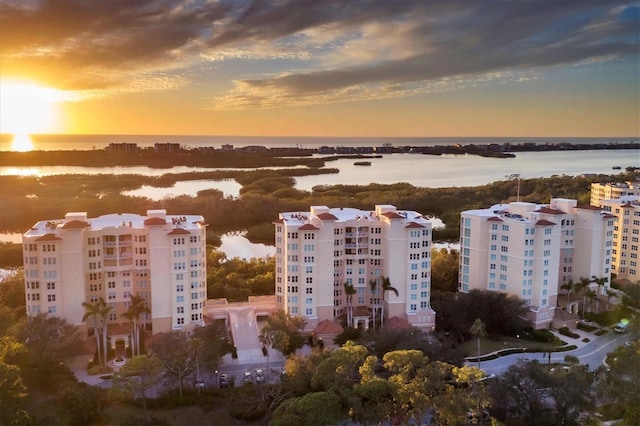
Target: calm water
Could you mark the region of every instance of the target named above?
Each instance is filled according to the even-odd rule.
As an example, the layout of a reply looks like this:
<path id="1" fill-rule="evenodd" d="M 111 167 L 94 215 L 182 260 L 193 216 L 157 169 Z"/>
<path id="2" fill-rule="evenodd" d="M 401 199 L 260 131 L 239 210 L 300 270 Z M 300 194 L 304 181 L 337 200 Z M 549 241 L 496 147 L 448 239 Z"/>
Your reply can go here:
<path id="1" fill-rule="evenodd" d="M 498 159 L 467 155 L 449 155 L 435 156 L 415 154 L 388 154 L 380 158 L 371 158 L 371 166 L 354 166 L 354 159 L 342 159 L 325 163 L 327 167 L 338 168 L 340 172 L 336 174 L 305 176 L 296 178 L 296 187 L 301 190 L 311 190 L 314 186 L 340 184 L 363 185 L 371 183 L 391 184 L 398 182 L 406 182 L 416 186 L 437 188 L 461 186 L 477 186 L 505 179 L 510 175 L 519 173 L 522 179 L 562 175 L 576 176 L 583 174 L 615 174 L 620 172 L 611 167 L 640 166 L 640 150 L 622 150 L 531 152 L 516 153 L 516 158 Z M 116 167 L 111 169 L 86 167 L 56 167 L 0 167 L 0 175 L 24 175 L 42 176 L 68 173 L 85 174 L 99 174 L 108 173 L 158 176 L 163 174 L 213 170 L 200 168 L 177 167 L 166 169 L 149 169 L 145 167 Z M 173 187 L 163 188 L 143 187 L 127 194 L 147 197 L 155 200 L 184 194 L 194 196 L 201 190 L 211 188 L 219 189 L 227 196 L 239 196 L 240 185 L 232 180 L 178 181 Z"/>
<path id="2" fill-rule="evenodd" d="M 416 186 L 433 188 L 463 186 L 476 186 L 507 179 L 508 175 L 519 174 L 524 178 L 548 177 L 553 175 L 614 174 L 619 172 L 611 167 L 640 166 L 640 150 L 627 150 L 532 152 L 516 153 L 517 158 L 505 159 L 484 158 L 470 155 L 450 155 L 434 156 L 415 154 L 389 154 L 381 158 L 371 158 L 371 166 L 354 166 L 354 160 L 343 159 L 327 163 L 327 167 L 340 169 L 338 174 L 308 176 L 296 178 L 296 188 L 303 190 L 310 190 L 317 185 L 351 184 L 364 185 L 374 182 L 384 184 L 407 182 Z M 156 142 L 176 142 L 188 147 L 205 146 L 218 147 L 226 143 L 236 146 L 259 145 L 275 147 L 298 146 L 310 147 L 329 146 L 379 146 L 385 143 L 391 143 L 395 146 L 408 145 L 417 146 L 422 145 L 484 143 L 495 142 L 499 143 L 550 142 L 597 143 L 615 141 L 614 137 L 603 139 L 565 138 L 561 139 L 533 138 L 290 138 L 141 136 L 43 136 L 34 139 L 35 149 L 100 149 L 112 142 L 135 142 L 142 146 L 151 146 Z M 151 169 L 144 167 L 124 167 L 104 168 L 55 166 L 51 167 L 0 167 L 0 175 L 42 176 L 64 174 L 141 174 L 151 176 L 158 176 L 168 173 L 178 173 L 213 170 L 201 168 L 177 167 L 166 169 Z M 239 196 L 240 185 L 232 180 L 192 181 L 177 182 L 173 187 L 165 188 L 144 187 L 126 194 L 148 197 L 155 200 L 184 194 L 195 196 L 199 190 L 214 188 L 221 190 L 227 196 Z M 221 250 L 229 257 L 262 257 L 273 254 L 273 247 L 250 243 L 241 234 L 223 236 Z M 22 242 L 20 234 L 0 234 L 0 241 Z M 0 137 L 0 151 L 10 149 L 11 139 Z M 634 139 L 618 138 L 624 143 Z"/>

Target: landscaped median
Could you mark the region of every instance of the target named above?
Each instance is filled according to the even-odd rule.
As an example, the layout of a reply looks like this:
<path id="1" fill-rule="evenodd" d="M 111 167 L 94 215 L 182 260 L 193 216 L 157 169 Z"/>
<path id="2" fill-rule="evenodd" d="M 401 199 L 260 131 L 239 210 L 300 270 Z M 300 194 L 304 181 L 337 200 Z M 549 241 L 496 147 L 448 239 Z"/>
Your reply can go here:
<path id="1" fill-rule="evenodd" d="M 480 361 L 481 362 L 493 360 L 501 357 L 514 354 L 525 353 L 551 353 L 571 351 L 572 350 L 577 349 L 577 345 L 569 345 L 560 347 L 550 348 L 535 347 L 527 348 L 510 348 L 494 352 L 478 357 L 468 357 L 464 359 L 468 362 L 471 363 Z"/>

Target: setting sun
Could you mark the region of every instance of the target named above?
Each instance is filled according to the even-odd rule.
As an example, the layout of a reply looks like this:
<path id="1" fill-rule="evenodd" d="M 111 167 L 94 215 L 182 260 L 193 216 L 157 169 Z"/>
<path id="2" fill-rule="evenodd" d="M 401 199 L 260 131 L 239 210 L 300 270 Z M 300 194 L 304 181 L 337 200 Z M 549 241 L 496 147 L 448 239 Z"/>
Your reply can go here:
<path id="1" fill-rule="evenodd" d="M 0 87 L 0 133 L 11 133 L 16 134 L 16 140 L 21 135 L 36 133 L 45 133 L 53 131 L 55 126 L 55 111 L 54 104 L 60 100 L 60 91 L 56 89 L 43 87 L 33 83 L 19 82 L 1 82 Z"/>

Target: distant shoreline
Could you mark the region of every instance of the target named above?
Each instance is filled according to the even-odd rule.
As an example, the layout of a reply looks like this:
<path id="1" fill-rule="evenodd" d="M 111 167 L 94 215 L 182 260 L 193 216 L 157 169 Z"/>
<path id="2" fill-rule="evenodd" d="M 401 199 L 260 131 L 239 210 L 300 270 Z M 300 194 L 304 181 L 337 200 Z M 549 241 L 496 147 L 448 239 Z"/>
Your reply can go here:
<path id="1" fill-rule="evenodd" d="M 392 145 L 347 147 L 343 146 L 323 146 L 316 148 L 282 147 L 269 147 L 262 145 L 253 145 L 238 147 L 225 143 L 220 149 L 209 146 L 186 148 L 177 143 L 157 143 L 150 147 L 141 147 L 134 143 L 112 143 L 104 149 L 96 150 L 76 150 L 30 151 L 25 152 L 4 151 L 0 157 L 0 166 L 13 167 L 56 166 L 78 166 L 101 167 L 126 166 L 145 166 L 153 168 L 167 168 L 175 166 L 201 167 L 205 168 L 236 167 L 240 168 L 305 166 L 316 169 L 324 167 L 325 163 L 343 158 L 374 159 L 388 154 L 459 155 L 471 155 L 504 159 L 515 158 L 517 152 L 545 152 L 611 150 L 640 150 L 640 142 L 619 143 L 594 144 L 546 143 L 542 144 L 530 143 L 519 144 L 505 143 L 454 145 L 416 146 L 396 146 Z M 634 171 L 638 166 L 632 165 L 626 168 Z"/>

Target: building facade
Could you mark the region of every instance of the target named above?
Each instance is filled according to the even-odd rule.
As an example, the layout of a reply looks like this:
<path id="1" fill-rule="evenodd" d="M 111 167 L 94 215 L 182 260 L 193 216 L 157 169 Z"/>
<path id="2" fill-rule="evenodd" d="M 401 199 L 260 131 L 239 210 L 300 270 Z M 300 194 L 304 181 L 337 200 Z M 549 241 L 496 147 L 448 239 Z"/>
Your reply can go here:
<path id="1" fill-rule="evenodd" d="M 577 281 L 582 277 L 600 277 L 610 280 L 614 217 L 593 206 L 577 206 L 576 200 L 562 199 L 552 199 L 549 205 L 521 202 L 496 205 L 490 208 L 461 212 L 461 253 L 459 279 L 459 291 L 466 292 L 476 289 L 502 292 L 523 298 L 529 308 L 528 318 L 535 328 L 543 328 L 549 325 L 553 318 L 560 286 L 572 280 Z"/>
<path id="2" fill-rule="evenodd" d="M 640 196 L 640 182 L 627 181 L 623 183 L 616 182 L 604 183 L 591 183 L 591 189 L 590 204 L 597 207 L 602 207 L 601 200 L 615 199 L 627 196 Z"/>
<path id="3" fill-rule="evenodd" d="M 419 213 L 412 211 L 401 211 L 390 205 L 376 205 L 372 212 L 351 208 L 331 208 L 324 206 L 312 206 L 308 212 L 282 212 L 275 223 L 276 265 L 276 296 L 279 306 L 291 314 L 305 317 L 307 330 L 313 330 L 321 321 L 341 319 L 353 326 L 366 328 L 387 318 L 398 317 L 419 328 L 430 331 L 435 327 L 435 313 L 430 306 L 431 222 Z M 383 291 L 385 277 L 394 290 Z"/>
<path id="4" fill-rule="evenodd" d="M 183 216 L 167 215 L 165 210 L 148 210 L 146 216 L 134 214 L 111 214 L 89 219 L 86 212 L 66 213 L 65 219 L 40 221 L 23 234 L 25 292 L 27 315 L 46 313 L 63 318 L 73 325 L 85 326 L 82 319 L 85 313 L 83 302 L 96 303 L 101 297 L 111 308 L 107 321 L 109 325 L 127 323 L 122 315 L 128 310 L 131 294 L 143 297 L 151 313 L 144 316 L 141 320 L 151 326 L 154 333 L 180 329 L 190 324 L 203 324 L 203 314 L 206 302 L 206 227 L 201 216 Z"/>
<path id="5" fill-rule="evenodd" d="M 640 281 L 639 253 L 640 239 L 640 196 L 626 196 L 616 199 L 600 200 L 603 209 L 617 218 L 613 232 L 612 272 L 616 273 L 616 278 L 628 280 L 634 283 Z"/>

